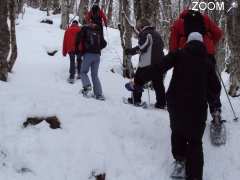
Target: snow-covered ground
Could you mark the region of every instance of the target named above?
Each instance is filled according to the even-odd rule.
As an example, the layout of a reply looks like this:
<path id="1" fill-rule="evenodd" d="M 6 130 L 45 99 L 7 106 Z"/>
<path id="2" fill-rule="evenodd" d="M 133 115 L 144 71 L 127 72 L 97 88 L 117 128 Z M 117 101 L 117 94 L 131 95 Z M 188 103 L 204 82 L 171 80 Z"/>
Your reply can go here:
<path id="1" fill-rule="evenodd" d="M 61 48 L 64 31 L 59 30 L 60 16 L 49 17 L 54 21 L 54 25 L 41 24 L 40 21 L 45 17 L 45 13 L 27 7 L 24 18 L 17 27 L 17 38 L 19 55 L 13 72 L 8 83 L 0 82 L 0 180 L 77 180 L 88 179 L 92 170 L 104 171 L 107 175 L 107 180 L 168 180 L 172 162 L 170 143 L 170 133 L 168 113 L 160 110 L 145 110 L 122 104 L 122 97 L 129 94 L 124 88 L 125 80 L 118 74 L 113 74 L 109 69 L 120 65 L 119 57 L 122 52 L 120 45 L 119 34 L 117 30 L 108 29 L 105 33 L 109 44 L 102 54 L 100 69 L 100 75 L 106 100 L 103 102 L 84 98 L 79 93 L 81 82 L 77 81 L 73 86 L 67 83 L 69 63 L 68 57 L 64 58 L 61 54 Z M 227 127 L 228 133 L 227 145 L 220 147 L 213 147 L 209 141 L 209 126 L 205 130 L 204 141 L 205 164 L 204 169 L 204 180 L 238 180 L 240 176 L 240 127 L 239 122 L 234 122 L 224 91 L 222 95 L 223 109 L 223 118 L 228 120 Z M 45 122 L 33 127 L 22 128 L 22 124 L 28 116 L 57 115 L 62 123 L 62 129 L 51 130 Z M 46 50 L 55 48 L 60 51 L 52 58 L 46 54 Z M 240 98 L 232 100 L 238 115 L 240 115 Z M 167 75 L 166 86 L 170 79 L 171 73 Z M 151 91 L 151 100 L 154 104 L 154 95 Z M 145 91 L 143 99 L 147 100 L 147 95 Z M 227 82 L 227 76 L 224 76 L 224 81 Z"/>

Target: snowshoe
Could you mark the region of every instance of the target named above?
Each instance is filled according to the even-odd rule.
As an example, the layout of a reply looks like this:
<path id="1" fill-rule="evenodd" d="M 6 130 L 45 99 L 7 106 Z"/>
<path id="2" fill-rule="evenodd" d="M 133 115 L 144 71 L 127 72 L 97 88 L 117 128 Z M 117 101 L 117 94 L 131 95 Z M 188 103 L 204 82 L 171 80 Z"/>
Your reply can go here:
<path id="1" fill-rule="evenodd" d="M 211 122 L 210 129 L 210 139 L 212 144 L 218 146 L 226 144 L 226 128 L 224 123 L 225 121 L 221 119 L 221 111 L 220 109 L 216 109 L 211 115 L 212 115 L 213 119 Z"/>
<path id="2" fill-rule="evenodd" d="M 210 126 L 210 139 L 212 144 L 216 146 L 218 146 L 226 144 L 226 127 L 224 123 L 227 121 L 223 120 L 222 120 L 218 122 L 216 122 L 213 120 L 212 119 Z"/>
<path id="3" fill-rule="evenodd" d="M 173 170 L 170 176 L 172 179 L 184 179 L 186 178 L 185 165 L 185 161 L 175 161 L 174 164 Z"/>
<path id="4" fill-rule="evenodd" d="M 132 82 L 129 82 L 125 84 L 125 88 L 129 91 L 132 91 L 143 92 L 143 87 L 137 87 L 133 84 L 135 83 L 131 81 Z"/>
<path id="5" fill-rule="evenodd" d="M 147 108 L 147 103 L 145 102 L 137 102 L 133 103 L 132 98 L 127 98 L 123 97 L 123 99 L 122 99 L 124 104 L 128 104 L 138 107 Z"/>

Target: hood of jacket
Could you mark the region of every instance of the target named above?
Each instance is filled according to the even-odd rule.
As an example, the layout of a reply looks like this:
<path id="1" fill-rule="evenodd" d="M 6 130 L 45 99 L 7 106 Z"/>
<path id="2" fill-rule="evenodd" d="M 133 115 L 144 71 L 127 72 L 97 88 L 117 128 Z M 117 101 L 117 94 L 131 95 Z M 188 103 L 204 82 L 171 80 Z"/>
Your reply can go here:
<path id="1" fill-rule="evenodd" d="M 206 57 L 207 55 L 207 50 L 205 46 L 202 42 L 194 40 L 195 41 L 190 41 L 190 42 L 186 44 L 185 49 L 187 52 L 194 56 L 202 57 Z"/>

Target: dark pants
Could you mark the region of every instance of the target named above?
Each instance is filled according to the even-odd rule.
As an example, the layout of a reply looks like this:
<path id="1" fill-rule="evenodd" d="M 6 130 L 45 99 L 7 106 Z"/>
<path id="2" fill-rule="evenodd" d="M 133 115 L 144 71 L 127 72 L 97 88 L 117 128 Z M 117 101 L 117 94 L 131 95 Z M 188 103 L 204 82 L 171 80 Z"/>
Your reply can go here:
<path id="1" fill-rule="evenodd" d="M 80 74 L 81 66 L 82 61 L 81 56 L 79 53 L 75 53 L 71 52 L 70 54 L 69 52 L 70 62 L 70 67 L 69 72 L 71 77 L 74 78 L 76 72 L 76 68 L 77 67 L 77 69 L 77 73 Z M 77 60 L 77 66 L 76 63 Z M 75 62 L 75 58 L 76 60 Z"/>
<path id="2" fill-rule="evenodd" d="M 163 82 L 163 75 L 159 75 L 158 73 L 154 71 L 152 67 L 146 67 L 142 68 L 138 68 L 134 77 L 134 83 L 136 87 L 137 85 L 136 89 L 141 89 L 142 86 L 147 83 L 151 81 L 152 81 L 153 87 L 155 91 L 156 97 L 156 102 L 161 106 L 165 106 L 166 104 L 165 88 Z M 134 102 L 141 102 L 142 92 L 143 91 L 135 91 L 133 92 Z"/>
<path id="3" fill-rule="evenodd" d="M 221 110 L 221 102 L 220 98 L 221 92 L 221 83 L 219 79 L 220 78 L 222 77 L 217 76 L 219 77 L 216 82 L 218 83 L 214 84 L 211 84 L 209 88 L 208 95 L 208 102 L 211 114 L 213 112 L 217 109 Z M 211 64 L 214 68 L 215 69 L 217 74 L 219 73 L 217 73 L 216 64 L 216 60 L 214 56 L 213 55 L 209 55 L 209 57 Z M 215 78 L 213 77 L 208 77 L 211 78 Z"/>
<path id="4" fill-rule="evenodd" d="M 203 111 L 197 110 L 193 111 L 189 110 L 190 111 L 181 112 L 182 110 L 178 108 L 169 106 L 168 109 L 170 117 L 170 124 L 172 132 L 171 137 L 172 154 L 175 160 L 186 160 L 186 170 L 187 180 L 193 180 L 195 177 L 198 180 L 202 180 L 203 172 L 204 159 L 203 155 L 202 140 L 206 124 L 205 124 L 207 117 L 207 108 L 201 110 Z"/>

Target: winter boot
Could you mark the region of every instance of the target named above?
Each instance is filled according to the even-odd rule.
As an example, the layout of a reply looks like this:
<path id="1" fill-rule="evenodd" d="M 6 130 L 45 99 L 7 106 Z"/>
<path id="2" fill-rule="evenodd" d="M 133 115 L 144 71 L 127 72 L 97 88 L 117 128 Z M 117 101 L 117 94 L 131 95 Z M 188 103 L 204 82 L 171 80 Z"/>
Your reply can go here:
<path id="1" fill-rule="evenodd" d="M 174 165 L 173 170 L 171 174 L 171 178 L 176 179 L 182 179 L 186 178 L 185 165 L 185 161 L 181 161 L 177 160 L 174 162 Z"/>
<path id="2" fill-rule="evenodd" d="M 106 98 L 102 95 L 99 95 L 95 97 L 98 101 L 99 100 L 104 101 L 105 99 Z"/>
<path id="3" fill-rule="evenodd" d="M 77 76 L 78 81 L 80 78 L 81 80 L 81 75 L 79 73 Z"/>
<path id="4" fill-rule="evenodd" d="M 128 98 L 128 103 L 131 104 L 135 105 L 136 106 L 142 106 L 142 102 L 140 101 L 141 102 L 137 101 L 134 102 L 133 98 Z"/>
<path id="5" fill-rule="evenodd" d="M 68 82 L 72 84 L 74 83 L 74 75 L 71 74 L 68 79 Z"/>
<path id="6" fill-rule="evenodd" d="M 92 89 L 91 86 L 92 85 L 88 85 L 82 88 L 84 89 L 81 90 L 81 94 L 82 93 L 84 97 L 90 97 L 90 93 Z"/>

